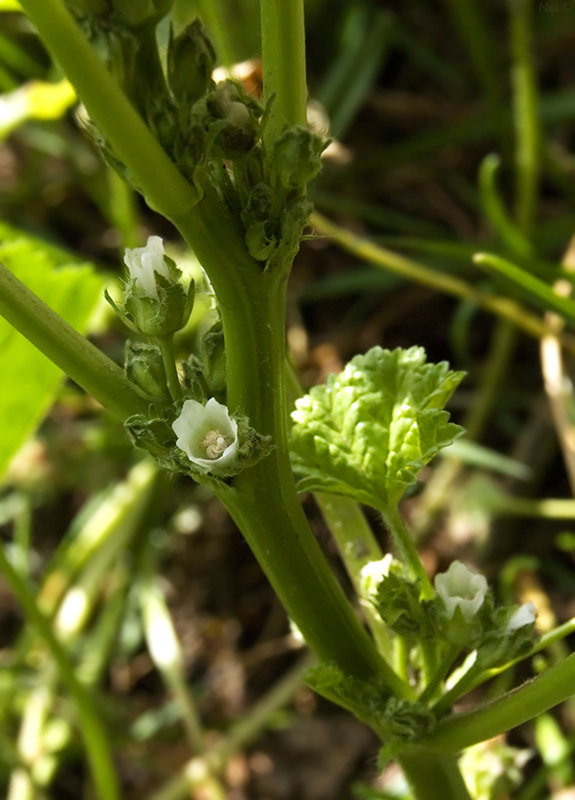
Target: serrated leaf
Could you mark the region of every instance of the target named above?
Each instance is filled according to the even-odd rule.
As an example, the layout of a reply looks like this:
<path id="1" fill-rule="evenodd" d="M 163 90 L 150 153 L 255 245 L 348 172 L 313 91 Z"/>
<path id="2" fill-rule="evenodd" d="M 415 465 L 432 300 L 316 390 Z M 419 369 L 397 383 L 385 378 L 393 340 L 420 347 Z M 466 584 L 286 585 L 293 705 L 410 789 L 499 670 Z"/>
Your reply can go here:
<path id="1" fill-rule="evenodd" d="M 0 420 L 2 424 L 2 436 L 0 440 L 0 480 L 11 459 L 40 422 L 52 403 L 63 375 L 61 371 L 7 322 L 0 317 Z M 14 231 L 6 226 L 0 225 L 0 260 L 22 281 L 76 329 L 83 332 L 100 295 L 103 282 L 90 265 L 74 263 L 74 259 L 64 252 Z"/>
<path id="2" fill-rule="evenodd" d="M 447 362 L 436 364 L 427 363 L 424 348 L 398 349 L 391 351 L 376 347 L 366 354 L 357 356 L 337 375 L 330 375 L 325 385 L 313 388 L 309 394 L 297 401 L 291 445 L 294 470 L 302 476 L 299 491 L 323 491 L 350 496 L 360 502 L 382 509 L 394 508 L 408 486 L 414 483 L 419 472 L 440 449 L 452 443 L 463 429 L 449 421 L 449 415 L 443 408 L 465 373 L 450 371 Z"/>

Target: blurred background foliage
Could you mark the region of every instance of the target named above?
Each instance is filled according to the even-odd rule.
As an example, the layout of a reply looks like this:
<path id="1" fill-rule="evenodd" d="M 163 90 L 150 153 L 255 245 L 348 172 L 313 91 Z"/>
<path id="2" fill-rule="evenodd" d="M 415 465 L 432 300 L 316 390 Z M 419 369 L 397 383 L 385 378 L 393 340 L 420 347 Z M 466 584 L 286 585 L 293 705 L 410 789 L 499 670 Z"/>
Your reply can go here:
<path id="1" fill-rule="evenodd" d="M 304 385 L 313 385 L 367 347 L 424 345 L 431 360 L 446 360 L 469 374 L 450 408 L 469 436 L 424 474 L 425 480 L 403 504 L 430 573 L 461 557 L 486 573 L 505 601 L 536 602 L 541 632 L 575 617 L 575 445 L 572 362 L 575 351 L 573 284 L 575 215 L 575 7 L 570 3 L 482 0 L 387 0 L 306 0 L 310 119 L 333 137 L 323 171 L 310 189 L 317 210 L 293 271 L 287 344 Z M 307 658 L 248 549 L 219 505 L 200 486 L 160 474 L 132 448 L 120 426 L 0 320 L 0 518 L 5 556 L 0 584 L 0 792 L 10 800 L 94 798 L 65 670 L 50 654 L 41 620 L 47 618 L 77 679 L 90 695 L 113 749 L 125 797 L 320 799 L 407 797 L 407 788 L 394 767 L 376 770 L 377 743 L 364 728 L 300 684 Z M 76 97 L 13 0 L 0 0 L 0 259 L 42 298 L 120 363 L 126 332 L 102 301 L 102 292 L 120 279 L 123 248 L 142 244 L 149 233 L 164 236 L 174 259 L 201 280 L 201 270 L 165 220 L 156 216 L 105 167 L 78 126 Z M 574 707 L 568 704 L 518 732 L 465 753 L 465 773 L 476 800 L 573 797 Z M 175 0 L 171 21 L 177 29 L 200 14 L 218 46 L 221 63 L 256 94 L 260 86 L 258 4 L 255 0 Z M 215 312 L 206 286 L 178 345 L 183 353 L 193 348 Z M 310 497 L 303 500 L 333 568 L 346 581 L 337 552 Z M 567 655 L 572 643 L 567 638 L 518 670 L 521 679 Z M 168 41 L 170 19 L 157 30 L 160 43 Z M 492 697 L 507 686 L 496 679 L 486 689 Z M 385 545 L 385 533 L 373 518 L 376 533 Z"/>

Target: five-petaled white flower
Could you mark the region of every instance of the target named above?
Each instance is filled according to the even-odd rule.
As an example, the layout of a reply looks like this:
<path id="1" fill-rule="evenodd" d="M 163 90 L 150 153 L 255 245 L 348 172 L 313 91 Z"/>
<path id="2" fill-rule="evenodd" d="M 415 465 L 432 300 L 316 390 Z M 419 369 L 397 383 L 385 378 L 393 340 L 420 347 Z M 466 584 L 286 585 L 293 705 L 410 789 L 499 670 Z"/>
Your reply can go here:
<path id="1" fill-rule="evenodd" d="M 124 261 L 129 270 L 130 278 L 134 281 L 136 289 L 139 295 L 159 300 L 156 279 L 156 273 L 171 281 L 170 271 L 164 259 L 164 249 L 162 237 L 156 236 L 150 236 L 145 247 L 130 249 L 126 248 L 124 257 Z"/>
<path id="2" fill-rule="evenodd" d="M 435 587 L 443 602 L 449 619 L 453 617 L 458 606 L 464 617 L 469 621 L 473 618 L 483 603 L 488 589 L 488 585 L 485 577 L 469 570 L 465 565 L 458 561 L 454 561 L 450 566 L 447 572 L 439 574 L 435 577 Z"/>
<path id="3" fill-rule="evenodd" d="M 236 458 L 238 449 L 237 422 L 229 413 L 227 407 L 211 397 L 205 406 L 194 400 L 187 400 L 183 405 L 181 414 L 174 422 L 172 427 L 177 436 L 176 446 L 185 452 L 192 463 L 217 471 L 230 466 Z"/>
<path id="4" fill-rule="evenodd" d="M 533 602 L 529 601 L 520 606 L 509 619 L 507 626 L 508 632 L 512 632 L 520 628 L 535 622 L 536 618 L 536 607 Z"/>

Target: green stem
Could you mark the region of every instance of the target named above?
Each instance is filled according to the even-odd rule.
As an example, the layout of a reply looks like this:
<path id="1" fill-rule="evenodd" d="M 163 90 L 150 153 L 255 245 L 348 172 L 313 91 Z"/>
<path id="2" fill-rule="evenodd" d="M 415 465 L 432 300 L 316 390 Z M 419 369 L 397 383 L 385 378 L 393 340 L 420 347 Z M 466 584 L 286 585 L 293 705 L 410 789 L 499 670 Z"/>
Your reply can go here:
<path id="1" fill-rule="evenodd" d="M 44 640 L 75 703 L 94 782 L 101 800 L 120 800 L 120 793 L 110 746 L 110 737 L 103 727 L 90 695 L 78 680 L 67 653 L 53 631 L 49 621 L 39 609 L 31 591 L 25 582 L 7 559 L 2 548 L 0 548 L 0 571 L 17 599 L 30 625 L 35 628 L 39 636 Z"/>
<path id="2" fill-rule="evenodd" d="M 408 566 L 410 567 L 414 577 L 418 578 L 421 582 L 421 593 L 423 598 L 428 600 L 433 598 L 435 594 L 433 587 L 420 559 L 410 534 L 406 526 L 396 508 L 390 509 L 385 508 L 382 513 L 383 518 L 393 536 L 401 554 Z"/>
<path id="3" fill-rule="evenodd" d="M 160 349 L 163 363 L 166 380 L 169 392 L 172 399 L 176 402 L 182 399 L 183 393 L 178 374 L 174 352 L 173 336 L 169 337 L 158 337 L 156 341 Z"/>
<path id="4" fill-rule="evenodd" d="M 225 67 L 229 67 L 233 65 L 234 61 L 234 49 L 228 33 L 229 29 L 229 25 L 222 24 L 222 11 L 220 3 L 215 0 L 196 0 L 199 14 L 213 38 L 219 58 Z"/>
<path id="5" fill-rule="evenodd" d="M 433 707 L 433 711 L 439 716 L 451 708 L 457 699 L 468 691 L 476 684 L 476 680 L 481 671 L 478 667 L 472 666 L 457 682 L 452 688 L 443 695 Z"/>
<path id="6" fill-rule="evenodd" d="M 551 648 L 567 636 L 575 631 L 575 617 L 543 635 L 537 642 L 530 651 L 514 659 L 503 665 L 489 669 L 484 669 L 472 667 L 435 706 L 434 710 L 439 713 L 449 709 L 458 698 L 485 682 L 505 672 L 520 662 L 531 658 L 538 653 L 546 649 Z"/>
<path id="7" fill-rule="evenodd" d="M 454 715 L 441 722 L 430 736 L 421 741 L 421 745 L 433 752 L 456 752 L 462 749 L 504 733 L 541 714 L 572 696 L 575 683 L 575 653 L 531 681 L 495 700 L 470 712 Z"/>
<path id="8" fill-rule="evenodd" d="M 304 10 L 303 0 L 260 0 L 263 74 L 264 82 L 264 102 L 274 99 L 265 133 L 265 138 L 269 153 L 273 143 L 281 133 L 285 126 L 306 125 L 306 92 Z"/>
<path id="9" fill-rule="evenodd" d="M 512 72 L 512 79 L 514 94 L 514 118 L 517 142 L 516 153 L 517 184 L 516 191 L 516 215 L 519 228 L 529 237 L 535 216 L 539 185 L 540 161 L 540 134 L 538 118 L 538 93 L 532 48 L 533 34 L 533 0 L 508 0 L 511 30 Z"/>
<path id="10" fill-rule="evenodd" d="M 383 559 L 383 553 L 360 507 L 353 501 L 348 498 L 316 492 L 315 498 L 326 522 L 337 544 L 346 568 L 366 615 L 367 621 L 381 654 L 389 660 L 392 645 L 391 638 L 384 623 L 371 602 L 363 596 L 361 571 L 366 564 Z"/>
<path id="11" fill-rule="evenodd" d="M 134 414 L 146 414 L 150 404 L 141 397 L 119 367 L 66 322 L 13 275 L 4 265 L 0 264 L 0 314 L 68 375 L 112 413 L 123 420 Z"/>
<path id="12" fill-rule="evenodd" d="M 228 404 L 232 413 L 240 412 L 249 418 L 251 426 L 264 435 L 270 436 L 274 444 L 273 452 L 264 460 L 239 474 L 229 487 L 224 485 L 217 492 L 239 526 L 285 607 L 319 660 L 336 664 L 345 672 L 363 680 L 382 675 L 392 690 L 403 697 L 407 688 L 378 654 L 328 567 L 304 515 L 295 488 L 288 453 L 285 394 L 285 277 L 280 274 L 259 273 L 255 282 L 245 292 L 247 305 L 220 308 L 226 345 Z M 245 275 L 246 283 L 251 284 L 249 276 Z"/>
<path id="13" fill-rule="evenodd" d="M 415 748 L 411 750 L 402 752 L 396 756 L 406 778 L 418 800 L 471 800 L 455 758 L 443 756 L 428 752 L 422 748 Z"/>
<path id="14" fill-rule="evenodd" d="M 419 702 L 426 703 L 433 698 L 437 690 L 450 670 L 461 649 L 459 645 L 450 645 L 448 649 L 424 690 L 419 698 Z"/>

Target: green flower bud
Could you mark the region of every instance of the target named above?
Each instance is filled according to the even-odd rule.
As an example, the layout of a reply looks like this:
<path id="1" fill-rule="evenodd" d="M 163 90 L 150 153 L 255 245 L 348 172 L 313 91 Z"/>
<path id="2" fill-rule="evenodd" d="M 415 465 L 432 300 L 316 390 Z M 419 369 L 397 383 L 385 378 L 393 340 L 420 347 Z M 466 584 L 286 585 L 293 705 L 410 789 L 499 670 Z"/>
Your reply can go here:
<path id="1" fill-rule="evenodd" d="M 321 155 L 327 144 L 326 140 L 303 127 L 287 128 L 276 142 L 273 149 L 273 163 L 281 184 L 287 189 L 304 189 L 307 184 L 321 170 Z"/>
<path id="2" fill-rule="evenodd" d="M 157 346 L 140 342 L 128 341 L 126 345 L 125 360 L 125 371 L 127 378 L 146 392 L 150 397 L 167 403 L 172 401 L 167 387 L 164 366 L 160 350 Z"/>
<path id="3" fill-rule="evenodd" d="M 228 124 L 222 126 L 217 140 L 225 157 L 230 159 L 247 153 L 254 147 L 257 137 L 257 125 L 254 115 L 256 111 L 256 104 L 252 101 L 231 81 L 226 81 L 217 85 L 214 91 L 208 99 L 207 106 L 209 112 L 220 121 L 224 121 Z"/>
<path id="4" fill-rule="evenodd" d="M 193 306 L 195 287 L 192 281 L 186 293 L 181 283 L 181 274 L 174 262 L 164 254 L 163 244 L 160 237 L 149 237 L 146 247 L 130 249 L 126 249 L 124 260 L 131 276 L 126 287 L 124 298 L 124 310 L 133 327 L 146 335 L 154 337 L 163 337 L 171 335 L 185 326 Z"/>
<path id="5" fill-rule="evenodd" d="M 168 50 L 168 83 L 177 103 L 186 106 L 191 106 L 207 92 L 214 84 L 211 77 L 216 61 L 216 53 L 212 43 L 201 20 L 196 19 L 175 37 L 171 29 Z"/>
<path id="6" fill-rule="evenodd" d="M 205 335 L 202 340 L 202 365 L 204 378 L 209 388 L 214 395 L 223 392 L 226 387 L 226 368 L 223 330 L 220 322 L 216 322 Z"/>

